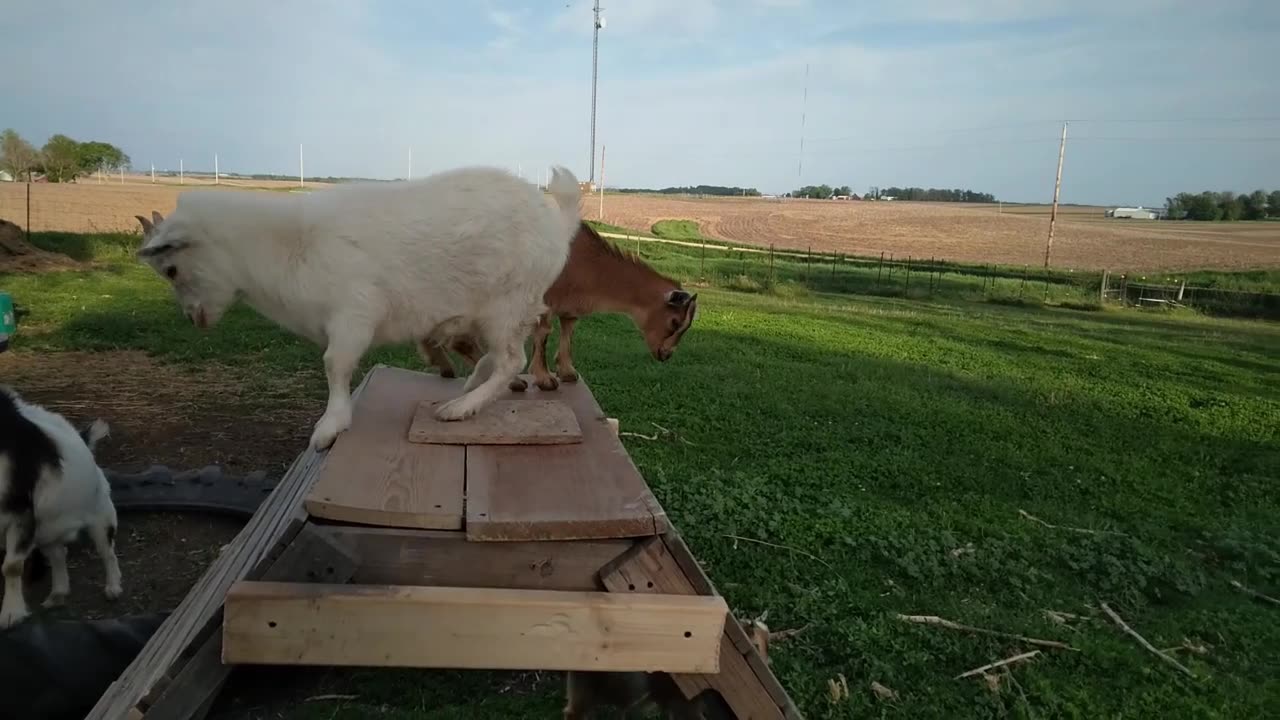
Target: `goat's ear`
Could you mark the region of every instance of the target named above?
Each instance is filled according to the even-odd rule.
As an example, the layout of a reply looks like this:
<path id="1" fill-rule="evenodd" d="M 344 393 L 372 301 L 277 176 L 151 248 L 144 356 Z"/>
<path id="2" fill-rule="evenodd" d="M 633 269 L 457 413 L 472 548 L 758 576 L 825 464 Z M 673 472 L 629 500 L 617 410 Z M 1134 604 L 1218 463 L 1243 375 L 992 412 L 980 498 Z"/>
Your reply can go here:
<path id="1" fill-rule="evenodd" d="M 164 221 L 164 217 L 157 211 L 153 210 L 152 215 L 153 222 L 157 225 Z"/>
<path id="2" fill-rule="evenodd" d="M 150 235 L 154 230 L 154 226 L 150 220 L 141 215 L 134 215 L 139 220 L 143 230 L 144 237 Z"/>
<path id="3" fill-rule="evenodd" d="M 686 305 L 690 302 L 692 296 L 688 292 L 681 290 L 671 290 L 667 296 L 667 304 L 676 307 L 682 307 Z"/>

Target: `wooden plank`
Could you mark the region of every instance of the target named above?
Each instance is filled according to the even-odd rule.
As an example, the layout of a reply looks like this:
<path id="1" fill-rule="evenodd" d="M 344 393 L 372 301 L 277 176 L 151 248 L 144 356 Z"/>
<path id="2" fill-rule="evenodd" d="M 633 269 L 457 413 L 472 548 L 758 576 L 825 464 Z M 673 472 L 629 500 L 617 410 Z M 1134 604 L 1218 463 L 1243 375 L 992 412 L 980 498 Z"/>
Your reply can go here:
<path id="1" fill-rule="evenodd" d="M 554 446 L 468 446 L 466 450 L 467 503 L 466 532 L 472 541 L 567 540 L 600 539 L 653 536 L 669 529 L 667 518 L 583 380 L 581 382 L 561 384 L 555 395 L 573 409 L 583 433 L 583 443 Z M 539 390 L 531 382 L 526 394 L 534 398 L 554 394 Z"/>
<path id="2" fill-rule="evenodd" d="M 461 393 L 462 381 L 396 368 L 378 368 L 373 374 L 364 393 L 354 406 L 352 427 L 340 436 L 329 453 L 325 466 L 305 502 L 310 515 L 337 521 L 380 526 L 456 530 L 462 527 L 465 451 L 462 447 L 411 443 L 406 436 L 419 402 L 452 399 Z"/>
<path id="3" fill-rule="evenodd" d="M 441 587 L 322 585 L 243 581 L 235 585 L 226 597 L 223 659 L 225 663 L 531 670 L 578 670 L 718 672 L 720 646 L 727 610 L 722 598 L 698 596 L 621 596 L 607 593 Z"/>
<path id="4" fill-rule="evenodd" d="M 632 541 L 625 540 L 482 543 L 468 542 L 462 532 L 376 528 L 336 525 L 315 526 L 362 558 L 353 580 L 357 584 L 383 585 L 462 586 L 468 587 L 594 591 L 600 589 L 598 570 L 631 547 Z"/>
<path id="5" fill-rule="evenodd" d="M 701 675 L 673 673 L 672 677 L 686 697 L 693 698 L 709 688 L 716 691 L 740 720 L 763 718 L 788 719 L 801 717 L 784 692 L 779 699 L 770 692 L 766 678 L 778 685 L 762 659 L 758 667 L 763 668 L 765 677 L 760 677 L 748 656 L 759 654 L 738 622 L 726 622 L 721 638 L 721 663 L 719 673 Z M 698 594 L 680 566 L 659 537 L 643 541 L 630 551 L 600 571 L 602 583 L 612 592 L 631 593 Z M 739 636 L 745 643 L 740 646 L 735 636 Z"/>
<path id="6" fill-rule="evenodd" d="M 324 457 L 309 448 L 300 454 L 284 477 L 244 527 L 211 565 L 116 681 L 103 695 L 85 720 L 123 720 L 150 691 L 158 679 L 165 675 L 178 657 L 184 652 L 215 617 L 222 604 L 224 595 L 234 582 L 245 577 L 275 547 L 282 537 L 294 527 L 305 496 L 317 476 Z M 352 394 L 358 399 L 366 388 L 369 378 L 368 373 Z"/>
<path id="7" fill-rule="evenodd" d="M 454 445 L 478 445 L 485 444 L 508 445 L 537 445 L 578 443 L 582 441 L 582 433 L 573 411 L 561 401 L 523 398 L 500 400 L 481 410 L 477 415 L 463 421 L 447 422 L 437 420 L 434 413 L 437 407 L 448 400 L 422 401 L 415 412 L 408 435 L 409 442 Z"/>
<path id="8" fill-rule="evenodd" d="M 232 667 L 222 664 L 222 632 L 210 632 L 190 661 L 185 664 L 165 690 L 146 707 L 146 720 L 200 720 L 211 706 L 231 673 Z M 264 574 L 267 579 L 283 581 L 339 583 L 349 581 L 356 571 L 357 561 L 349 550 L 312 526 L 307 524 L 301 530 Z"/>

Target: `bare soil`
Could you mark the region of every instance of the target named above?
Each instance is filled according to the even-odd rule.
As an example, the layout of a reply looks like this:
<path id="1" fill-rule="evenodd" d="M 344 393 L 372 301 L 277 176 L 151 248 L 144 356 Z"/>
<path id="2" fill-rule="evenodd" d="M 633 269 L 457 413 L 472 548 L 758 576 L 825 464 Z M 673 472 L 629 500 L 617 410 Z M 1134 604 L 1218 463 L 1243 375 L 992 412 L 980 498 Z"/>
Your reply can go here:
<path id="1" fill-rule="evenodd" d="M 180 471 L 217 463 L 236 476 L 261 469 L 278 479 L 306 443 L 310 428 L 305 402 L 272 404 L 270 414 L 245 386 L 243 375 L 221 367 L 190 369 L 157 363 L 141 352 L 57 353 L 8 353 L 0 354 L 0 382 L 11 386 L 27 399 L 61 413 L 79 427 L 100 416 L 110 424 L 111 434 L 98 445 L 99 465 L 126 473 L 158 464 Z M 68 551 L 72 589 L 68 606 L 49 611 L 51 617 L 94 618 L 173 609 L 243 523 L 236 519 L 210 514 L 133 512 L 121 510 L 117 547 L 125 593 L 118 601 L 108 602 L 102 594 L 102 566 L 88 543 L 77 544 Z M 47 579 L 28 588 L 28 600 L 34 610 L 48 594 Z"/>
<path id="2" fill-rule="evenodd" d="M 604 222 L 647 232 L 659 220 L 693 220 L 705 237 L 748 245 L 874 256 L 933 258 L 965 262 L 1036 266 L 1043 263 L 1049 224 L 1049 208 L 1042 206 L 1001 206 L 967 204 L 804 200 L 799 199 L 707 198 L 626 194 L 605 196 Z M 1130 270 L 1238 269 L 1280 266 L 1280 222 L 1206 223 L 1106 219 L 1102 207 L 1060 207 L 1055 229 L 1052 264 L 1060 268 Z M 601 219 L 597 202 L 586 202 L 583 210 L 588 219 Z"/>

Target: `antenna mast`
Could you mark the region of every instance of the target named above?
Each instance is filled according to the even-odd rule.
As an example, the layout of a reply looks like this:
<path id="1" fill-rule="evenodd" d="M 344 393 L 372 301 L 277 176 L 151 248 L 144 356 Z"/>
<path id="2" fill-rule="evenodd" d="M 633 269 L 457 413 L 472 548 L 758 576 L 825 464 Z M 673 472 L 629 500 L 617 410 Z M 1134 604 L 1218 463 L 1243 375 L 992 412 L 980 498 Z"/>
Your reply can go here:
<path id="1" fill-rule="evenodd" d="M 591 110 L 590 129 L 590 174 L 589 181 L 594 183 L 595 175 L 596 118 L 598 63 L 598 43 L 599 31 L 602 26 L 600 14 L 601 10 L 599 0 L 595 0 L 593 7 L 593 56 Z"/>

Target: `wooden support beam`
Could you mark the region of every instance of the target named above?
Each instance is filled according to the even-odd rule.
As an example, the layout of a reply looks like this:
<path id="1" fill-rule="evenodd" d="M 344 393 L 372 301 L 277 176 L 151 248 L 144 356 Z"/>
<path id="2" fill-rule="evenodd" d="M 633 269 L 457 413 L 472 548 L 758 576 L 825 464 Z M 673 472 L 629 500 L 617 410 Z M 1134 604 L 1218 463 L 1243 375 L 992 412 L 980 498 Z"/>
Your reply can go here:
<path id="1" fill-rule="evenodd" d="M 599 568 L 620 556 L 634 544 L 628 540 L 560 541 L 488 543 L 469 542 L 462 532 L 359 527 L 343 525 L 313 525 L 315 529 L 348 548 L 361 559 L 353 580 L 358 585 L 405 585 L 593 591 L 602 589 L 598 577 Z"/>
<path id="2" fill-rule="evenodd" d="M 303 500 L 316 478 L 326 455 L 308 449 L 298 456 L 293 465 L 246 525 L 210 566 L 134 660 L 102 696 L 85 720 L 120 720 L 127 717 L 139 702 L 150 694 L 156 682 L 170 671 L 175 661 L 190 648 L 216 619 L 226 591 L 234 581 L 247 577 L 264 562 L 268 555 L 300 528 Z M 353 398 L 359 398 L 369 377 L 379 366 L 374 366 L 353 393 Z"/>
<path id="3" fill-rule="evenodd" d="M 145 707 L 145 720 L 200 720 L 208 711 L 227 680 L 233 668 L 222 663 L 222 634 L 215 627 L 174 678 Z M 351 579 L 358 564 L 355 556 L 328 535 L 307 523 L 280 553 L 263 575 L 267 580 L 306 582 L 342 583 Z"/>
<path id="4" fill-rule="evenodd" d="M 766 718 L 793 720 L 802 717 L 787 696 L 741 625 L 736 622 L 727 622 L 721 640 L 721 668 L 718 674 L 672 674 L 672 678 L 687 698 L 694 698 L 709 689 L 716 691 L 740 720 Z M 710 582 L 703 575 L 696 584 L 688 578 L 684 569 L 660 538 L 651 538 L 640 542 L 629 552 L 601 570 L 600 579 L 610 591 L 620 593 L 658 593 L 706 596 L 699 590 L 699 586 L 710 589 Z"/>
<path id="5" fill-rule="evenodd" d="M 450 587 L 345 586 L 257 582 L 238 582 L 227 595 L 224 618 L 223 659 L 225 663 L 531 670 L 664 671 L 718 673 L 721 640 L 728 610 L 722 598 L 655 595 L 621 596 L 607 593 L 485 589 Z"/>

